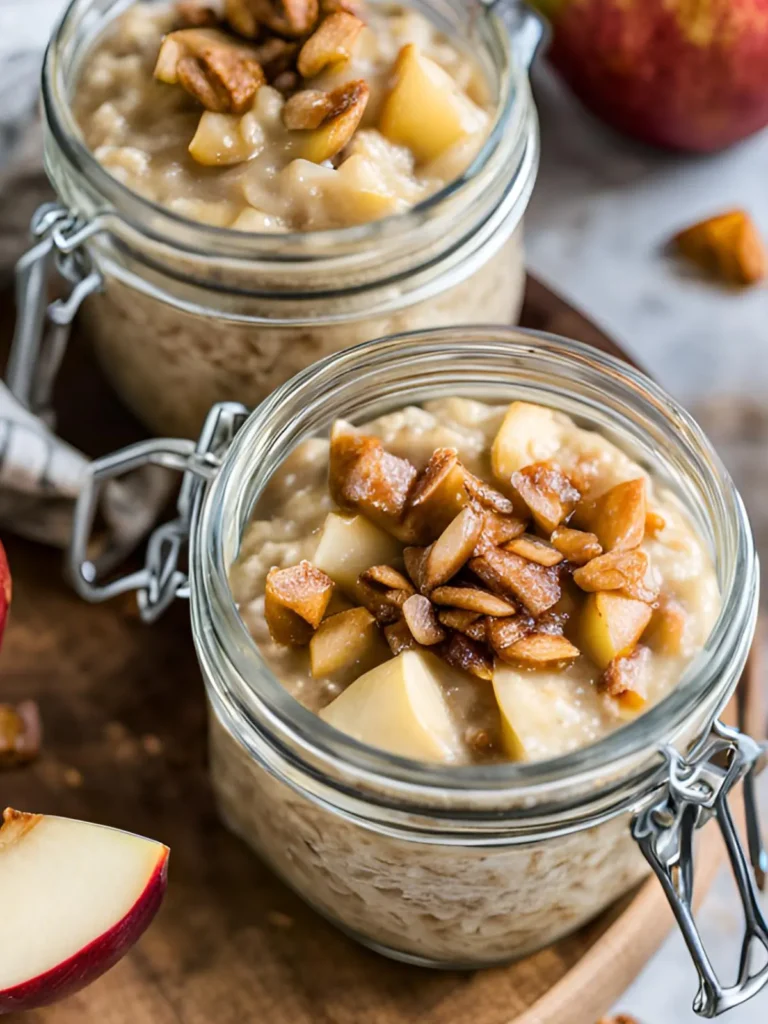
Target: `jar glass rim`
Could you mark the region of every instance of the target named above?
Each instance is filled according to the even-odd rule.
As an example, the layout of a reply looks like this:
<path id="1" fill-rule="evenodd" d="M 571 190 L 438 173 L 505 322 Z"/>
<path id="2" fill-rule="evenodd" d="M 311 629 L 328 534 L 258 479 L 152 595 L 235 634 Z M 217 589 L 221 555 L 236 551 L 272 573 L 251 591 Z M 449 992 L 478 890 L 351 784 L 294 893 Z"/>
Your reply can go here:
<path id="1" fill-rule="evenodd" d="M 731 478 L 698 424 L 663 389 L 630 365 L 586 345 L 541 332 L 492 326 L 443 328 L 374 340 L 325 358 L 294 377 L 256 408 L 239 432 L 194 520 L 190 566 L 193 631 L 201 662 L 217 662 L 208 674 L 220 702 L 244 715 L 252 728 L 266 728 L 327 764 L 340 762 L 362 779 L 383 779 L 413 791 L 453 793 L 532 792 L 572 780 L 596 779 L 642 755 L 655 754 L 666 738 L 674 735 L 700 706 L 712 704 L 712 718 L 728 695 L 728 680 L 746 657 L 757 608 L 757 562 L 746 512 Z M 572 376 L 588 380 L 607 397 L 654 420 L 659 432 L 674 440 L 685 461 L 707 483 L 720 550 L 715 551 L 722 602 L 720 612 L 703 651 L 691 662 L 676 688 L 646 712 L 587 747 L 545 761 L 444 767 L 412 761 L 367 746 L 333 729 L 291 697 L 266 664 L 238 612 L 229 585 L 227 545 L 238 547 L 249 510 L 242 507 L 249 481 L 265 473 L 263 462 L 268 447 L 276 448 L 291 429 L 286 407 L 307 409 L 316 400 L 318 385 L 342 387 L 365 371 L 372 388 L 377 369 L 395 360 L 399 369 L 438 366 L 460 358 L 534 366 L 553 375 L 553 391 Z M 226 664 L 228 681 L 216 669 Z M 229 683 L 238 679 L 237 698 Z M 260 722 L 251 716 L 257 704 Z M 243 692 L 251 706 L 243 707 Z"/>
<path id="2" fill-rule="evenodd" d="M 83 141 L 67 93 L 67 86 L 61 53 L 65 41 L 94 4 L 94 0 L 70 0 L 56 27 L 46 50 L 42 74 L 42 100 L 47 124 L 58 146 L 70 163 L 110 205 L 111 209 L 104 212 L 159 242 L 186 248 L 191 231 L 217 255 L 239 258 L 262 255 L 254 250 L 254 242 L 262 247 L 265 254 L 275 245 L 289 246 L 312 239 L 314 252 L 308 254 L 309 258 L 321 256 L 324 247 L 334 251 L 345 246 L 373 245 L 377 242 L 406 235 L 434 216 L 476 181 L 504 140 L 513 141 L 515 148 L 524 143 L 529 129 L 528 113 L 532 106 L 527 69 L 515 54 L 511 39 L 501 16 L 489 4 L 474 0 L 473 13 L 482 18 L 500 62 L 499 95 L 493 124 L 483 145 L 471 164 L 461 176 L 406 211 L 360 225 L 309 232 L 245 232 L 194 221 L 132 191 L 104 168 Z M 119 12 L 131 6 L 137 0 L 114 0 Z M 429 0 L 413 0 L 417 6 L 428 6 Z M 90 43 L 98 32 L 89 33 Z"/>

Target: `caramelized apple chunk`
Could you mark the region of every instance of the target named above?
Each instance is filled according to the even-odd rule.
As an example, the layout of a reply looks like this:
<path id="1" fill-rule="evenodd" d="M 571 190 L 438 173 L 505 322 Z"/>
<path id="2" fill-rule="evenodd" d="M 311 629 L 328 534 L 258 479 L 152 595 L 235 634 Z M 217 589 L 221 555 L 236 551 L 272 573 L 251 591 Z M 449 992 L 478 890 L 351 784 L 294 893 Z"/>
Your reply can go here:
<path id="1" fill-rule="evenodd" d="M 370 92 L 368 85 L 362 80 L 356 80 L 339 86 L 326 95 L 324 116 L 313 128 L 302 132 L 300 154 L 303 159 L 319 164 L 329 160 L 341 151 L 351 139 L 361 120 L 367 104 Z"/>
<path id="2" fill-rule="evenodd" d="M 409 494 L 417 478 L 417 471 L 409 461 L 388 453 L 378 439 L 356 433 L 345 424 L 336 423 L 331 436 L 329 467 L 329 487 L 332 499 L 343 509 L 360 511 L 371 521 L 396 535 L 404 513 Z"/>
<path id="3" fill-rule="evenodd" d="M 534 620 L 526 616 L 519 615 L 514 617 L 488 619 L 486 623 L 487 635 L 490 645 L 495 653 L 504 660 L 507 660 L 507 651 L 511 649 L 521 640 L 529 635 L 535 628 Z"/>
<path id="4" fill-rule="evenodd" d="M 537 525 L 549 535 L 572 513 L 581 495 L 563 471 L 554 462 L 536 462 L 512 474 L 511 481 L 512 486 L 530 511 Z"/>
<path id="5" fill-rule="evenodd" d="M 561 444 L 562 430 L 551 409 L 541 406 L 519 401 L 510 405 L 503 422 L 493 442 L 491 451 L 492 467 L 495 478 L 505 488 L 509 487 L 514 473 L 533 463 L 550 459 L 557 451 Z"/>
<path id="6" fill-rule="evenodd" d="M 622 706 L 629 710 L 635 711 L 641 709 L 647 701 L 647 690 L 644 676 L 647 672 L 650 652 L 646 646 L 638 646 L 630 654 L 613 659 L 600 677 L 598 685 L 601 690 L 611 696 L 617 698 Z"/>
<path id="7" fill-rule="evenodd" d="M 395 622 L 388 625 L 384 626 L 383 631 L 385 639 L 393 656 L 397 657 L 402 652 L 415 649 L 419 646 L 411 633 L 407 623 L 404 618 L 400 618 Z"/>
<path id="8" fill-rule="evenodd" d="M 555 605 L 561 596 L 561 587 L 556 567 L 546 567 L 532 563 L 512 552 L 501 549 L 489 549 L 483 555 L 470 559 L 469 568 L 492 589 L 517 599 L 533 615 L 541 615 Z"/>
<path id="9" fill-rule="evenodd" d="M 349 60 L 354 45 L 364 26 L 363 22 L 353 14 L 343 11 L 338 11 L 325 17 L 313 34 L 305 41 L 298 55 L 297 66 L 299 74 L 306 78 L 314 77 L 326 68 Z"/>
<path id="10" fill-rule="evenodd" d="M 311 672 L 314 678 L 328 678 L 353 669 L 359 674 L 373 666 L 367 663 L 375 656 L 376 650 L 382 643 L 374 616 L 366 609 L 358 607 L 339 612 L 322 621 L 310 640 L 309 649 Z"/>
<path id="11" fill-rule="evenodd" d="M 447 628 L 463 634 L 474 640 L 482 643 L 487 640 L 487 626 L 486 619 L 481 613 L 450 607 L 439 609 L 437 615 L 439 622 Z"/>
<path id="12" fill-rule="evenodd" d="M 239 43 L 217 29 L 191 28 L 170 33 L 163 41 L 155 68 L 155 77 L 168 84 L 179 84 L 208 110 L 217 113 L 242 114 L 249 108 L 257 91 L 266 80 L 253 48 L 243 43 Z"/>
<path id="13" fill-rule="evenodd" d="M 267 574 L 265 596 L 265 618 L 272 637 L 275 642 L 290 646 L 302 646 L 309 643 L 313 630 L 319 626 L 330 601 L 333 590 L 333 581 L 323 572 L 305 560 L 297 565 L 282 569 L 274 568 Z"/>
<path id="14" fill-rule="evenodd" d="M 442 658 L 450 665 L 455 668 L 460 669 L 479 679 L 487 681 L 492 679 L 493 673 L 493 665 L 492 660 L 485 646 L 460 633 L 454 633 L 446 644 L 442 645 L 439 652 Z"/>
<path id="15" fill-rule="evenodd" d="M 467 474 L 458 458 L 457 450 L 450 448 L 437 448 L 417 479 L 410 497 L 406 520 L 409 531 L 420 541 L 425 544 L 435 540 L 467 504 L 469 499 L 465 485 Z"/>
<path id="16" fill-rule="evenodd" d="M 356 592 L 363 605 L 373 614 L 378 622 L 384 624 L 394 623 L 400 616 L 404 605 L 408 598 L 414 594 L 414 589 L 409 580 L 396 570 L 386 565 L 372 567 L 361 574 L 357 583 Z"/>
<path id="17" fill-rule="evenodd" d="M 648 572 L 649 562 L 647 554 L 639 549 L 629 551 L 614 550 L 592 559 L 573 573 L 573 580 L 581 589 L 590 592 L 620 590 L 630 588 L 642 581 Z"/>
<path id="18" fill-rule="evenodd" d="M 595 534 L 563 526 L 559 526 L 553 532 L 550 539 L 553 546 L 573 565 L 582 565 L 597 557 L 604 552 Z"/>
<path id="19" fill-rule="evenodd" d="M 625 551 L 638 547 L 644 539 L 646 526 L 646 489 L 645 480 L 641 478 L 621 483 L 607 491 L 597 502 L 592 521 L 592 529 L 605 552 L 617 550 Z"/>
<path id="20" fill-rule="evenodd" d="M 605 670 L 613 659 L 630 655 L 651 620 L 652 609 L 643 602 L 610 592 L 601 592 L 588 595 L 582 611 L 579 626 L 580 648 L 598 668 Z"/>

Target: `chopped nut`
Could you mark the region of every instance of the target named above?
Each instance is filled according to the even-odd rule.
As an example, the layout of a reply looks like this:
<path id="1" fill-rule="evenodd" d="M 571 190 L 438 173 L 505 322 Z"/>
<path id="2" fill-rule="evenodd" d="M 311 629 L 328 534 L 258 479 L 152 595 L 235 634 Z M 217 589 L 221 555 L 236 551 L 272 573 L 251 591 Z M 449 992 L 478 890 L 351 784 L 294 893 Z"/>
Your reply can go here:
<path id="1" fill-rule="evenodd" d="M 342 508 L 361 512 L 370 520 L 396 535 L 405 509 L 408 496 L 417 476 L 416 470 L 408 460 L 399 458 L 386 452 L 378 439 L 358 434 L 338 422 L 332 431 L 329 461 L 329 487 L 332 499 Z"/>
<path id="2" fill-rule="evenodd" d="M 646 514 L 645 531 L 645 535 L 655 539 L 666 527 L 666 520 L 658 513 L 654 511 L 648 510 Z"/>
<path id="3" fill-rule="evenodd" d="M 225 0 L 224 17 L 234 31 L 245 38 L 254 39 L 258 36 L 260 29 L 259 23 L 252 9 L 249 0 Z"/>
<path id="4" fill-rule="evenodd" d="M 551 540 L 552 545 L 565 556 L 568 561 L 575 565 L 581 565 L 602 554 L 602 548 L 596 536 L 592 533 L 560 526 L 552 533 Z"/>
<path id="5" fill-rule="evenodd" d="M 736 209 L 704 220 L 675 235 L 674 241 L 679 251 L 709 274 L 729 284 L 742 285 L 751 285 L 764 279 L 768 274 L 768 252 L 750 216 L 743 210 Z"/>
<path id="6" fill-rule="evenodd" d="M 603 673 L 598 684 L 599 688 L 611 696 L 622 698 L 622 703 L 630 709 L 639 709 L 648 701 L 643 676 L 646 670 L 650 651 L 646 646 L 638 646 L 628 655 L 613 659 Z"/>
<path id="7" fill-rule="evenodd" d="M 570 612 L 559 611 L 554 608 L 535 619 L 535 632 L 551 635 L 562 635 L 570 616 Z"/>
<path id="8" fill-rule="evenodd" d="M 387 589 L 399 590 L 403 590 L 410 594 L 414 594 L 414 588 L 411 583 L 402 573 L 390 566 L 386 565 L 379 565 L 372 567 L 361 574 L 361 578 L 368 582 L 377 584 Z"/>
<path id="9" fill-rule="evenodd" d="M 573 510 L 581 495 L 560 468 L 551 462 L 536 462 L 512 474 L 511 483 L 525 504 L 530 510 L 537 525 L 549 534 L 566 519 Z"/>
<path id="10" fill-rule="evenodd" d="M 356 588 L 357 595 L 362 605 L 371 612 L 379 623 L 383 625 L 396 622 L 401 616 L 404 603 L 413 591 L 399 588 L 388 588 L 371 581 L 362 574 L 358 580 Z"/>
<path id="11" fill-rule="evenodd" d="M 363 20 L 364 8 L 363 3 L 356 0 L 320 0 L 320 10 L 322 15 L 327 15 L 332 14 L 338 11 L 345 11 Z"/>
<path id="12" fill-rule="evenodd" d="M 169 84 L 179 84 L 208 110 L 212 112 L 242 114 L 249 108 L 257 91 L 265 81 L 264 73 L 251 47 L 234 41 L 223 33 L 213 29 L 197 29 L 191 28 L 170 33 L 163 41 L 155 68 L 155 77 Z"/>
<path id="13" fill-rule="evenodd" d="M 431 592 L 430 597 L 437 604 L 492 617 L 502 617 L 514 615 L 517 611 L 516 606 L 509 601 L 492 593 L 470 586 L 441 586 Z"/>
<path id="14" fill-rule="evenodd" d="M 412 649 L 418 646 L 405 620 L 401 618 L 396 622 L 385 626 L 383 630 L 385 638 L 389 646 L 392 653 L 395 657 L 404 651 Z"/>
<path id="15" fill-rule="evenodd" d="M 420 592 L 423 588 L 424 576 L 424 570 L 427 552 L 427 548 L 421 547 L 412 546 L 404 548 L 403 557 L 406 571 L 415 586 Z"/>
<path id="16" fill-rule="evenodd" d="M 291 646 L 301 646 L 309 643 L 312 633 L 319 625 L 330 601 L 334 584 L 328 576 L 305 560 L 297 565 L 282 569 L 274 568 L 267 574 L 265 596 L 265 618 L 272 637 L 275 642 Z"/>
<path id="17" fill-rule="evenodd" d="M 448 628 L 459 632 L 479 642 L 485 642 L 487 638 L 486 618 L 479 613 L 455 608 L 441 608 L 437 615 L 439 622 Z"/>
<path id="18" fill-rule="evenodd" d="M 42 730 L 38 706 L 34 701 L 28 700 L 15 705 L 0 704 L 0 768 L 9 768 L 28 763 L 38 756 L 41 744 Z"/>
<path id="19" fill-rule="evenodd" d="M 563 555 L 550 544 L 542 539 L 530 534 L 525 534 L 504 545 L 506 549 L 515 553 L 528 560 L 544 566 L 554 566 L 563 561 Z"/>
<path id="20" fill-rule="evenodd" d="M 592 521 L 592 529 L 605 552 L 617 550 L 629 550 L 641 544 L 645 535 L 646 513 L 646 488 L 644 479 L 640 478 L 619 484 L 609 490 L 598 499 Z"/>
<path id="21" fill-rule="evenodd" d="M 460 512 L 432 545 L 427 550 L 424 563 L 422 580 L 424 589 L 428 591 L 446 582 L 455 576 L 472 555 L 483 524 L 483 517 L 468 506 Z"/>
<path id="22" fill-rule="evenodd" d="M 504 516 L 514 516 L 516 512 L 515 503 L 500 492 L 480 479 L 471 474 L 467 473 L 464 483 L 465 488 L 471 500 L 486 510 Z"/>
<path id="23" fill-rule="evenodd" d="M 333 615 L 323 621 L 310 639 L 309 649 L 311 672 L 314 678 L 326 678 L 357 664 L 370 653 L 379 636 L 374 616 L 365 608 L 356 607 Z"/>
<path id="24" fill-rule="evenodd" d="M 427 597 L 419 594 L 414 594 L 405 601 L 403 608 L 403 615 L 410 631 L 417 643 L 427 646 L 431 646 L 444 640 L 446 635 L 444 630 L 440 627 L 435 611 L 431 602 Z"/>
<path id="25" fill-rule="evenodd" d="M 406 520 L 415 537 L 426 544 L 436 539 L 470 500 L 464 485 L 467 475 L 458 458 L 456 450 L 451 448 L 439 448 L 434 451 L 427 464 L 418 477 L 410 497 Z"/>
<path id="26" fill-rule="evenodd" d="M 308 132 L 304 132 L 301 139 L 301 156 L 311 162 L 320 163 L 330 159 L 342 150 L 351 139 L 364 113 L 370 93 L 368 85 L 361 79 L 338 86 L 328 94 L 328 110 L 325 118 L 318 127 Z"/>
<path id="27" fill-rule="evenodd" d="M 518 517 L 490 512 L 485 512 L 483 526 L 473 554 L 480 555 L 490 547 L 496 547 L 501 546 L 524 534 L 528 525 L 527 521 Z"/>
<path id="28" fill-rule="evenodd" d="M 353 14 L 343 11 L 339 11 L 325 17 L 319 26 L 302 47 L 297 60 L 298 71 L 305 78 L 314 77 L 327 67 L 350 59 L 355 41 L 365 24 Z"/>
<path id="29" fill-rule="evenodd" d="M 514 645 L 534 630 L 534 620 L 526 616 L 516 616 L 512 618 L 499 618 L 486 620 L 488 641 L 495 652 L 504 659 L 506 650 Z"/>
<path id="30" fill-rule="evenodd" d="M 290 130 L 309 130 L 319 128 L 326 118 L 330 107 L 329 94 L 319 90 L 304 90 L 296 93 L 288 99 L 282 110 L 282 118 L 284 126 Z"/>
<path id="31" fill-rule="evenodd" d="M 484 647 L 459 633 L 454 633 L 446 644 L 440 647 L 439 653 L 448 664 L 465 671 L 479 679 L 492 680 L 493 670 L 492 660 Z"/>
<path id="32" fill-rule="evenodd" d="M 199 0 L 178 0 L 175 6 L 176 19 L 180 27 L 213 27 L 219 24 L 220 19 L 217 11 Z"/>
<path id="33" fill-rule="evenodd" d="M 579 650 L 563 636 L 549 633 L 533 633 L 500 650 L 500 655 L 504 660 L 522 662 L 534 665 L 550 664 L 576 659 L 580 654 Z"/>
<path id="34" fill-rule="evenodd" d="M 581 589 L 590 592 L 620 590 L 630 588 L 644 580 L 649 566 L 648 557 L 644 551 L 637 549 L 632 551 L 610 551 L 591 560 L 573 573 L 573 580 Z"/>
<path id="35" fill-rule="evenodd" d="M 514 553 L 500 549 L 490 549 L 481 556 L 473 558 L 469 564 L 470 569 L 477 575 L 491 588 L 518 599 L 532 615 L 540 615 L 556 604 L 562 594 L 557 567 L 545 567 L 527 561 Z"/>

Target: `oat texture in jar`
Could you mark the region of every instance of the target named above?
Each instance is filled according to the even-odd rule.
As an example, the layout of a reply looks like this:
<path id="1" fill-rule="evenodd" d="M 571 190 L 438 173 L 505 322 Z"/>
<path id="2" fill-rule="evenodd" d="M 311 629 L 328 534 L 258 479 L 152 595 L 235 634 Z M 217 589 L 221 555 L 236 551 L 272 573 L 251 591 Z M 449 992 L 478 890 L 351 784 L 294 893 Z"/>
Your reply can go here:
<path id="1" fill-rule="evenodd" d="M 228 0 L 220 5 L 183 1 L 176 6 L 136 4 L 110 26 L 85 63 L 74 98 L 75 113 L 86 142 L 101 163 L 131 190 L 189 219 L 251 232 L 305 231 L 361 224 L 407 210 L 460 176 L 468 168 L 486 137 L 491 122 L 488 87 L 474 61 L 415 11 L 378 4 L 360 6 L 353 0 Z"/>
<path id="2" fill-rule="evenodd" d="M 591 744 L 669 693 L 705 642 L 717 616 L 720 600 L 711 555 L 675 496 L 607 438 L 548 408 L 519 401 L 503 407 L 454 398 L 401 409 L 357 428 L 339 420 L 328 439 L 311 439 L 298 446 L 275 475 L 253 514 L 229 579 L 242 616 L 274 673 L 293 696 L 330 725 L 371 746 L 414 759 L 449 764 L 546 759 Z"/>

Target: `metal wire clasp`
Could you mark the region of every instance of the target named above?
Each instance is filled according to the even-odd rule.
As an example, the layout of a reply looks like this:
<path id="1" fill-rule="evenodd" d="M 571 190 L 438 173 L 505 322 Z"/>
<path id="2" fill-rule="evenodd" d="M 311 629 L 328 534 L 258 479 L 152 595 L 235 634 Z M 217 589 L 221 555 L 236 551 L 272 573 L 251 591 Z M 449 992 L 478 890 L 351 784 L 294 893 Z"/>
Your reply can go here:
<path id="1" fill-rule="evenodd" d="M 8 386 L 17 399 L 35 414 L 46 416 L 50 414 L 50 399 L 57 372 L 65 352 L 72 321 L 85 298 L 103 287 L 102 274 L 95 268 L 84 242 L 104 229 L 103 220 L 98 216 L 89 221 L 82 220 L 57 203 L 46 203 L 38 208 L 32 218 L 31 233 L 36 242 L 19 260 L 16 266 L 16 301 L 17 317 L 6 377 Z M 68 295 L 49 302 L 49 287 L 52 267 L 71 286 Z"/>
<path id="2" fill-rule="evenodd" d="M 661 883 L 684 937 L 699 977 L 699 989 L 693 1005 L 695 1012 L 710 1019 L 746 1001 L 768 984 L 768 961 L 753 972 L 752 966 L 756 943 L 768 957 L 768 923 L 760 907 L 755 875 L 760 875 L 765 855 L 759 840 L 759 827 L 754 802 L 747 802 L 749 844 L 754 874 L 743 850 L 728 802 L 730 791 L 742 779 L 751 782 L 753 775 L 762 768 L 767 746 L 717 721 L 703 744 L 687 760 L 671 747 L 662 751 L 667 763 L 668 773 L 662 791 L 635 815 L 632 826 L 633 835 Z M 744 910 L 745 922 L 737 982 L 728 988 L 720 983 L 705 949 L 693 916 L 694 860 L 694 832 L 712 818 L 717 819 Z"/>
<path id="3" fill-rule="evenodd" d="M 204 487 L 217 473 L 223 456 L 249 412 L 241 403 L 225 402 L 213 406 L 207 417 L 198 441 L 171 438 L 142 441 L 94 461 L 88 467 L 75 508 L 72 534 L 68 556 L 69 575 L 77 593 L 89 602 L 101 602 L 131 590 L 136 590 L 140 616 L 146 622 L 155 621 L 176 597 L 189 597 L 187 572 L 178 566 L 185 553 L 196 503 Z M 104 583 L 98 582 L 104 565 L 88 557 L 88 549 L 101 489 L 107 481 L 147 464 L 157 465 L 183 473 L 175 519 L 157 528 L 149 537 L 144 568 Z"/>

